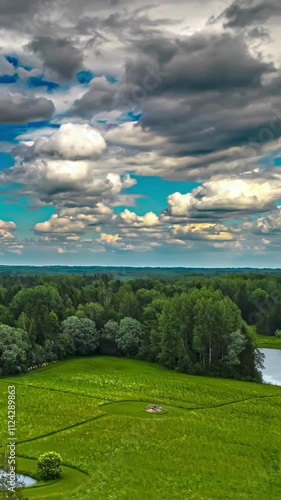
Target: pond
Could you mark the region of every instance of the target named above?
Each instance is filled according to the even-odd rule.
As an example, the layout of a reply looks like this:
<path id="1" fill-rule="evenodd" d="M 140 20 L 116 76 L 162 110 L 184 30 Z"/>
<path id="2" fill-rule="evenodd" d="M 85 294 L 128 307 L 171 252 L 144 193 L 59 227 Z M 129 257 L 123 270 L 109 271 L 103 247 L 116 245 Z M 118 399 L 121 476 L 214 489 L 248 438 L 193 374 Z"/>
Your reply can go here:
<path id="1" fill-rule="evenodd" d="M 273 384 L 274 385 L 281 385 L 281 350 L 277 349 L 271 349 L 265 348 L 267 349 L 259 349 L 265 356 L 264 364 L 263 377 L 264 382 Z"/>
<path id="2" fill-rule="evenodd" d="M 31 477 L 25 475 L 19 474 L 16 475 L 18 486 L 30 486 L 36 483 L 36 480 Z M 6 473 L 2 470 L 0 468 L 0 481 L 4 479 L 5 482 Z M 1 483 L 0 485 L 1 487 Z"/>

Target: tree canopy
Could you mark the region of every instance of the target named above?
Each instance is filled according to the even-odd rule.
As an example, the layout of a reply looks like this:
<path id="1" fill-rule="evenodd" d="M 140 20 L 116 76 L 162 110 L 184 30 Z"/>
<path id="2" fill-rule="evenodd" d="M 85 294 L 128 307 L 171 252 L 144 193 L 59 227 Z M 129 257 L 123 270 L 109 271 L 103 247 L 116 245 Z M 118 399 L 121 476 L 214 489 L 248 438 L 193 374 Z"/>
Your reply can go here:
<path id="1" fill-rule="evenodd" d="M 240 273 L 222 275 L 204 275 L 192 274 L 175 277 L 145 277 L 121 280 L 112 274 L 86 275 L 0 275 L 0 375 L 20 373 L 37 366 L 74 356 L 85 356 L 99 354 L 135 357 L 149 361 L 160 363 L 169 368 L 193 374 L 201 374 L 255 380 L 260 380 L 261 357 L 256 349 L 251 328 L 264 335 L 281 335 L 281 274 Z"/>

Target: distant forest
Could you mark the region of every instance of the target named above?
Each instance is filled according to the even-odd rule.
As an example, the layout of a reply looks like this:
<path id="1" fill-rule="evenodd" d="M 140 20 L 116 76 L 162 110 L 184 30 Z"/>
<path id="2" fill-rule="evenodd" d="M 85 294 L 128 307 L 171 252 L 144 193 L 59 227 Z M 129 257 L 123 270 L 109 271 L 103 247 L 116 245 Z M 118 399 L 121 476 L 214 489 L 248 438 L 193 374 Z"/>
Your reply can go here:
<path id="1" fill-rule="evenodd" d="M 133 357 L 161 364 L 168 368 L 191 374 L 206 375 L 255 381 L 261 381 L 262 356 L 255 346 L 254 328 L 259 334 L 280 336 L 281 322 L 281 272 L 254 272 L 225 274 L 218 270 L 201 274 L 187 269 L 175 276 L 176 269 L 154 269 L 116 268 L 116 272 L 101 272 L 93 274 L 73 273 L 73 268 L 62 268 L 72 270 L 72 274 L 56 274 L 56 269 L 47 267 L 34 274 L 26 274 L 22 268 L 11 268 L 12 273 L 0 272 L 0 376 L 19 373 L 74 356 L 107 355 Z M 137 277 L 139 270 L 145 274 Z M 23 270 L 15 274 L 14 269 Z M 132 279 L 129 273 L 136 273 Z M 122 272 L 126 277 L 120 279 Z"/>
<path id="2" fill-rule="evenodd" d="M 149 267 L 103 266 L 62 266 L 58 265 L 44 266 L 18 266 L 0 265 L 0 274 L 32 275 L 59 274 L 72 274 L 85 275 L 108 274 L 114 275 L 115 278 L 125 279 L 139 277 L 161 277 L 172 278 L 176 276 L 193 274 L 198 275 L 211 275 L 251 273 L 258 273 L 281 274 L 281 269 L 274 269 L 268 268 L 264 269 L 252 268 L 199 268 L 177 267 Z"/>

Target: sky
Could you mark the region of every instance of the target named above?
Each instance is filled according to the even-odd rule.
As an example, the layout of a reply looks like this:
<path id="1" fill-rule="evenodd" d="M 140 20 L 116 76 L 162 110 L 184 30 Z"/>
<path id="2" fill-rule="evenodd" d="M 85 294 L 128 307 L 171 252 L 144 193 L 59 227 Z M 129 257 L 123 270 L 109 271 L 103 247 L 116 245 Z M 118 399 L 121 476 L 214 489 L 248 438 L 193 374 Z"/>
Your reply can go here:
<path id="1" fill-rule="evenodd" d="M 281 224 L 281 50 L 278 41 L 281 12 L 281 0 L 173 0 L 147 0 L 55 0 L 1 0 L 0 7 L 1 51 L 0 56 L 0 264 L 29 265 L 181 266 L 194 267 L 280 267 Z"/>

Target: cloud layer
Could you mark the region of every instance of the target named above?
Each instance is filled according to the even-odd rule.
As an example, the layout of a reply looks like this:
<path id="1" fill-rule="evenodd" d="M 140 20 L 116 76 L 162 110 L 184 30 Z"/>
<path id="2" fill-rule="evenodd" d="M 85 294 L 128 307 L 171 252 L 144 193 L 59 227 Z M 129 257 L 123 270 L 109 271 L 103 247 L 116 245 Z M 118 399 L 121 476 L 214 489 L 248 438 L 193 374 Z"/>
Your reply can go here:
<path id="1" fill-rule="evenodd" d="M 2 53 L 0 57 L 0 106 L 2 142 L 3 162 L 0 172 L 1 195 L 0 214 L 0 252 L 54 252 L 59 255 L 91 253 L 111 255 L 144 253 L 149 251 L 157 256 L 168 254 L 172 257 L 201 254 L 203 263 L 209 252 L 248 256 L 254 247 L 259 255 L 274 253 L 281 242 L 280 219 L 281 182 L 280 171 L 281 146 L 280 49 L 278 43 L 278 20 L 281 15 L 280 1 L 251 0 L 220 2 L 209 0 L 199 5 L 196 1 L 157 2 L 146 6 L 140 0 L 82 1 L 68 0 L 11 0 L 1 2 Z M 14 203 L 15 222 L 6 222 L 5 211 Z M 25 222 L 26 218 L 32 220 L 28 229 Z"/>

